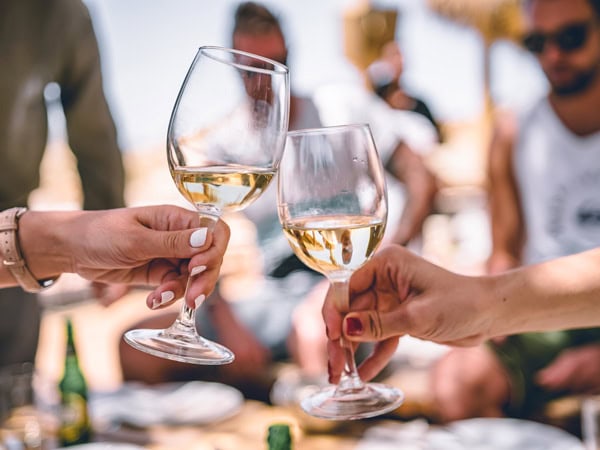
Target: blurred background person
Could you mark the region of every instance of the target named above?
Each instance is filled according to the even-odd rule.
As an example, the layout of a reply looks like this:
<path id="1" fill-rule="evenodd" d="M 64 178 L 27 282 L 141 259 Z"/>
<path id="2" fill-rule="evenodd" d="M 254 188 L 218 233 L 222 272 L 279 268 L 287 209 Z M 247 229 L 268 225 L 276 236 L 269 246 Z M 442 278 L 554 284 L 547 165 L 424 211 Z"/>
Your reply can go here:
<path id="1" fill-rule="evenodd" d="M 47 142 L 48 120 L 44 91 L 49 83 L 57 83 L 60 88 L 60 99 L 65 114 L 69 146 L 77 159 L 77 168 L 81 179 L 84 209 L 106 209 L 124 206 L 124 171 L 114 123 L 104 96 L 98 47 L 88 10 L 79 0 L 5 0 L 0 5 L 0 56 L 3 66 L 0 76 L 0 157 L 2 163 L 2 176 L 0 180 L 0 209 L 18 206 L 27 206 L 30 193 L 38 187 L 40 165 Z M 0 361 L 0 365 L 35 361 L 40 319 L 40 307 L 36 295 L 24 292 L 21 288 L 0 290 Z"/>
<path id="2" fill-rule="evenodd" d="M 490 183 L 489 193 L 493 247 L 488 262 L 489 273 L 498 273 L 523 264 L 531 264 L 583 251 L 600 245 L 600 219 L 597 199 L 600 188 L 600 117 L 596 112 L 600 101 L 600 3 L 596 0 L 526 0 L 524 4 L 527 32 L 523 41 L 526 48 L 536 56 L 550 86 L 549 93 L 519 115 L 501 115 L 491 144 L 489 169 Z M 442 417 L 447 421 L 477 416 L 508 416 L 542 418 L 547 402 L 559 396 L 600 391 L 600 328 L 509 336 L 481 348 L 454 350 L 439 362 L 434 373 L 433 386 Z"/>
<path id="3" fill-rule="evenodd" d="M 385 101 L 391 107 L 395 109 L 410 111 L 423 115 L 431 124 L 435 129 L 439 143 L 443 142 L 443 139 L 440 125 L 433 115 L 430 109 L 422 99 L 411 95 L 402 87 L 401 81 L 404 65 L 404 59 L 399 46 L 395 41 L 391 41 L 383 46 L 380 57 L 374 62 L 369 65 L 366 71 L 368 83 L 376 94 Z"/>
<path id="4" fill-rule="evenodd" d="M 327 83 L 317 89 L 314 98 L 321 115 L 322 120 L 327 126 L 351 123 L 369 123 L 381 159 L 386 169 L 389 199 L 388 226 L 384 242 L 406 245 L 412 241 L 414 251 L 420 248 L 419 240 L 424 222 L 433 209 L 438 187 L 436 177 L 424 162 L 424 156 L 433 152 L 439 143 L 437 130 L 427 117 L 408 109 L 393 107 L 372 90 L 373 85 L 370 81 L 369 65 L 363 70 L 355 60 L 360 77 L 360 82 L 335 81 Z M 347 36 L 353 33 L 366 34 L 360 38 L 369 42 L 376 59 L 385 51 L 385 61 L 378 61 L 392 71 L 391 77 L 398 82 L 403 68 L 399 50 L 394 52 L 394 42 L 375 39 L 360 27 L 351 27 L 345 30 Z M 368 22 L 369 14 L 373 13 L 388 17 L 391 11 L 374 9 L 366 14 L 363 20 Z M 345 37 L 348 42 L 358 38 Z M 389 80 L 388 85 L 394 82 Z"/>

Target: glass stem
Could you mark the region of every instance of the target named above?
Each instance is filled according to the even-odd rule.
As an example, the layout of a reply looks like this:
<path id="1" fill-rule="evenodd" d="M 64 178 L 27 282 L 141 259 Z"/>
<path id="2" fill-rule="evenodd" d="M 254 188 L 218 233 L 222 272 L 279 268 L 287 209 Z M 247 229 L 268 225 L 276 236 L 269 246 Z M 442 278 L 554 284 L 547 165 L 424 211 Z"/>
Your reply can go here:
<path id="1" fill-rule="evenodd" d="M 344 350 L 346 360 L 344 369 L 341 375 L 340 382 L 338 383 L 337 392 L 341 394 L 345 394 L 358 391 L 364 388 L 364 384 L 358 374 L 357 368 L 354 355 L 354 348 L 352 343 L 345 341 L 342 337 L 340 344 Z M 349 311 L 349 278 L 342 278 L 344 279 L 331 280 L 332 291 L 334 296 L 335 302 L 343 313 Z"/>
<path id="2" fill-rule="evenodd" d="M 187 280 L 185 292 L 183 298 L 183 304 L 179 314 L 176 320 L 169 328 L 167 332 L 172 335 L 185 334 L 190 334 L 188 333 L 196 334 L 195 321 L 195 317 L 196 309 L 188 306 L 185 300 L 188 296 L 188 291 L 192 281 L 192 277 L 190 275 Z M 200 227 L 205 227 L 208 229 L 208 233 L 212 233 L 219 217 L 201 213 L 199 213 L 200 221 Z"/>
<path id="3" fill-rule="evenodd" d="M 173 324 L 169 329 L 169 333 L 196 333 L 195 322 L 195 315 L 196 309 L 188 307 L 185 301 L 189 287 L 191 283 L 192 277 L 190 276 L 187 281 L 186 286 L 184 297 L 183 305 L 177 318 Z"/>

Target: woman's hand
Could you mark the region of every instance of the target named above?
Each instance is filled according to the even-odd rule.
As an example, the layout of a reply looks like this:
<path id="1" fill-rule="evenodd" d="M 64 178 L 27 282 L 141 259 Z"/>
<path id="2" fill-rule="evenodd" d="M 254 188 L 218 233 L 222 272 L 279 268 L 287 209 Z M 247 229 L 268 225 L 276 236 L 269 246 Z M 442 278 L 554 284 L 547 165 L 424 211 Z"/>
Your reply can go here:
<path id="1" fill-rule="evenodd" d="M 192 273 L 193 279 L 189 288 L 186 303 L 193 308 L 196 299 L 206 296 L 214 289 L 230 233 L 226 224 L 219 220 L 212 231 L 200 226 L 200 219 L 196 212 L 173 206 L 151 206 L 100 211 L 46 212 L 29 211 L 21 217 L 19 225 L 19 238 L 24 257 L 33 273 L 40 278 L 65 272 L 74 272 L 89 280 L 103 282 L 158 286 L 147 298 L 147 304 L 151 309 L 167 305 L 184 294 L 188 275 Z"/>
<path id="2" fill-rule="evenodd" d="M 363 267 L 354 274 L 350 282 L 350 312 L 344 314 L 337 310 L 330 291 L 323 307 L 323 315 L 327 326 L 330 375 L 330 382 L 337 382 L 344 366 L 344 354 L 339 342 L 340 338 L 356 342 L 378 341 L 374 351 L 361 365 L 359 372 L 362 379 L 371 379 L 386 365 L 396 349 L 399 337 L 405 333 L 415 337 L 451 345 L 474 345 L 486 339 L 494 314 L 482 306 L 486 298 L 486 278 L 474 278 L 456 275 L 430 263 L 399 246 L 392 245 L 378 253 Z"/>

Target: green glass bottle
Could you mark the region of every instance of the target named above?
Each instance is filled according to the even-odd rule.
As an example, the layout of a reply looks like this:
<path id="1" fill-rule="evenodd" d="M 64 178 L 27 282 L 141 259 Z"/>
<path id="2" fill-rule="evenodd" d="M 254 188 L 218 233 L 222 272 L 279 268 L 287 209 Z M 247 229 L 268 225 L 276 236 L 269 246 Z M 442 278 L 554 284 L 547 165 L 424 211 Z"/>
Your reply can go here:
<path id="1" fill-rule="evenodd" d="M 59 438 L 61 446 L 67 446 L 80 444 L 89 442 L 91 437 L 91 427 L 89 418 L 87 405 L 88 395 L 87 384 L 79 365 L 78 359 L 74 343 L 73 328 L 70 319 L 66 319 L 66 327 L 67 341 L 65 363 L 63 376 L 59 384 L 59 388 L 61 399 L 61 422 L 59 432 Z"/>
<path id="2" fill-rule="evenodd" d="M 268 427 L 268 434 L 267 438 L 268 450 L 292 450 L 292 439 L 289 425 L 285 424 L 274 424 Z"/>

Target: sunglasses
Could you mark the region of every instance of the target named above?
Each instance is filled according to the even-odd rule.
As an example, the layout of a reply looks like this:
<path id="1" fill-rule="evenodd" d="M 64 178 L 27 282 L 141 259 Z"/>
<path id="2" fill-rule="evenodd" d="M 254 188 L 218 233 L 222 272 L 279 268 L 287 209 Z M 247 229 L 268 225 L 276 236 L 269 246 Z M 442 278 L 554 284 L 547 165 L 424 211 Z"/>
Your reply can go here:
<path id="1" fill-rule="evenodd" d="M 532 53 L 537 54 L 542 54 L 547 43 L 551 42 L 559 49 L 564 52 L 571 52 L 582 48 L 585 44 L 589 35 L 589 31 L 591 22 L 585 22 L 583 23 L 576 23 L 566 26 L 555 32 L 551 33 L 532 32 L 524 37 L 522 41 L 525 48 Z"/>

